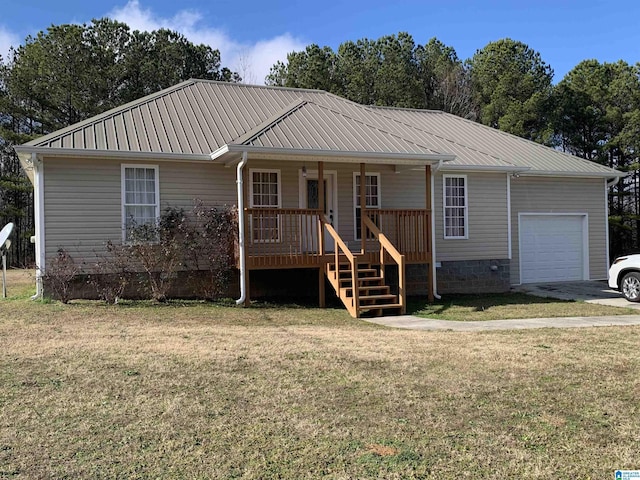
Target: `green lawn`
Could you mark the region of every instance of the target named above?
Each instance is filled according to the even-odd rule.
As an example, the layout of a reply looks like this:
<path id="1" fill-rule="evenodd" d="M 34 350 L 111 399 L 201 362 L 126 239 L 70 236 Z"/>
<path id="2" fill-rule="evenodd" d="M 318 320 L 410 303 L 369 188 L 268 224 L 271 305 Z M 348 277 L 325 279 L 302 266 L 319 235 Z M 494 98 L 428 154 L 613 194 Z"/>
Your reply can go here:
<path id="1" fill-rule="evenodd" d="M 612 327 L 464 333 L 392 330 L 352 319 L 342 309 L 218 307 L 197 303 L 102 305 L 91 301 L 66 304 L 28 301 L 29 284 L 10 283 L 10 299 L 0 301 L 0 478 L 110 478 L 377 479 L 612 478 L 614 470 L 639 468 L 640 327 Z"/>
<path id="2" fill-rule="evenodd" d="M 521 293 L 504 293 L 504 294 L 470 295 L 448 295 L 432 304 L 427 303 L 424 299 L 410 299 L 408 305 L 408 313 L 422 317 L 444 320 L 467 321 L 533 318 L 549 318 L 575 316 L 585 316 L 625 315 L 638 314 L 637 310 L 593 304 L 580 301 L 568 301 L 534 296 Z"/>

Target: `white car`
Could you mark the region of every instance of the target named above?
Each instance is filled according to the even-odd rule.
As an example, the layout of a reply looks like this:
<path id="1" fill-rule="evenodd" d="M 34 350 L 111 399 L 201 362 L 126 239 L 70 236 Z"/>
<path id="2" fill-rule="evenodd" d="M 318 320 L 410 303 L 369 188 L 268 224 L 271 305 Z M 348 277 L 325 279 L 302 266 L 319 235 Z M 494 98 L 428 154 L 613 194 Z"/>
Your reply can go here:
<path id="1" fill-rule="evenodd" d="M 609 270 L 609 275 L 608 284 L 610 288 L 621 291 L 627 300 L 633 302 L 640 302 L 640 254 L 635 254 L 616 258 Z"/>

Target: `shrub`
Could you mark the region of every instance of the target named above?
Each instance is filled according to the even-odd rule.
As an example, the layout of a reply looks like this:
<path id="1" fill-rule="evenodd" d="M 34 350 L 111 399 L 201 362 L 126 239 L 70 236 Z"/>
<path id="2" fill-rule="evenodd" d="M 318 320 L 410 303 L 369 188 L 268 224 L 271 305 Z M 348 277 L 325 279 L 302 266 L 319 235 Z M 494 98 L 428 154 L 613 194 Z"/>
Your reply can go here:
<path id="1" fill-rule="evenodd" d="M 131 274 L 130 267 L 130 261 L 121 245 L 115 245 L 110 239 L 106 245 L 106 255 L 100 255 L 96 254 L 97 259 L 90 269 L 93 273 L 89 274 L 87 281 L 96 291 L 98 297 L 107 303 L 112 304 L 116 304 L 123 294 L 130 281 Z"/>
<path id="2" fill-rule="evenodd" d="M 193 210 L 193 215 L 196 221 L 195 232 L 195 240 L 189 244 L 189 251 L 192 257 L 199 257 L 196 262 L 198 271 L 204 269 L 207 273 L 200 286 L 200 294 L 207 299 L 213 299 L 222 295 L 226 290 L 234 264 L 234 245 L 237 228 L 237 213 L 235 209 L 227 206 L 219 207 L 207 207 L 200 201 L 196 201 Z"/>
<path id="3" fill-rule="evenodd" d="M 56 256 L 52 259 L 48 263 L 43 276 L 46 286 L 50 288 L 58 299 L 64 304 L 68 303 L 71 298 L 75 278 L 81 273 L 81 270 L 72 257 L 64 248 L 60 248 L 57 252 Z"/>
<path id="4" fill-rule="evenodd" d="M 182 208 L 166 207 L 156 224 L 130 225 L 127 231 L 127 243 L 115 244 L 109 241 L 106 246 L 107 252 L 103 255 L 96 255 L 97 260 L 91 267 L 92 273 L 88 280 L 102 299 L 114 304 L 137 274 L 140 288 L 148 291 L 150 298 L 161 302 L 166 301 L 179 271 L 185 271 L 195 289 L 194 296 L 207 299 L 215 299 L 225 292 L 233 266 L 235 233 L 237 228 L 237 214 L 233 207 L 212 207 L 204 205 L 200 200 L 195 200 L 193 209 L 187 214 Z"/>
<path id="5" fill-rule="evenodd" d="M 143 275 L 142 285 L 148 287 L 153 300 L 163 302 L 167 300 L 167 296 L 174 280 L 176 271 L 180 265 L 182 255 L 181 251 L 182 247 L 180 240 L 181 235 L 180 224 L 187 224 L 183 209 L 167 208 L 156 224 L 130 225 L 128 233 L 129 242 L 124 244 L 120 247 L 122 255 L 129 260 L 129 268 L 134 270 L 137 265 L 141 268 Z"/>

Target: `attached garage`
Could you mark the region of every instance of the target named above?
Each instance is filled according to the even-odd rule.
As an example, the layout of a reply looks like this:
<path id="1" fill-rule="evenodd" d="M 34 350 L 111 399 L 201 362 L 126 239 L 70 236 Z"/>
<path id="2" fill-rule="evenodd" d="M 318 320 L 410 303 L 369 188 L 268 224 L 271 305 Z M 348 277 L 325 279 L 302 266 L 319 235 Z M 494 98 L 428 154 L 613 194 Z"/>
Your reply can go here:
<path id="1" fill-rule="evenodd" d="M 520 234 L 519 243 L 521 283 L 529 283 L 563 281 L 584 280 L 589 278 L 588 265 L 588 218 L 586 214 L 530 214 L 520 213 L 519 218 L 519 230 Z"/>

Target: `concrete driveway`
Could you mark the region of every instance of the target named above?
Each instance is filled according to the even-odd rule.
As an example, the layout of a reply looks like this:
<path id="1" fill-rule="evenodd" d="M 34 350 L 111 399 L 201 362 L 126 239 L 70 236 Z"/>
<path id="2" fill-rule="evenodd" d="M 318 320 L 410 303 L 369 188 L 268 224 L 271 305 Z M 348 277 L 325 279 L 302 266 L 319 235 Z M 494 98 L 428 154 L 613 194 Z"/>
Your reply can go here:
<path id="1" fill-rule="evenodd" d="M 580 300 L 585 302 L 613 306 L 640 309 L 640 303 L 635 303 L 627 301 L 620 293 L 609 288 L 606 281 L 576 281 L 574 282 L 561 282 L 530 284 L 522 285 L 514 288 L 514 290 L 537 296 L 556 298 L 566 300 Z"/>

